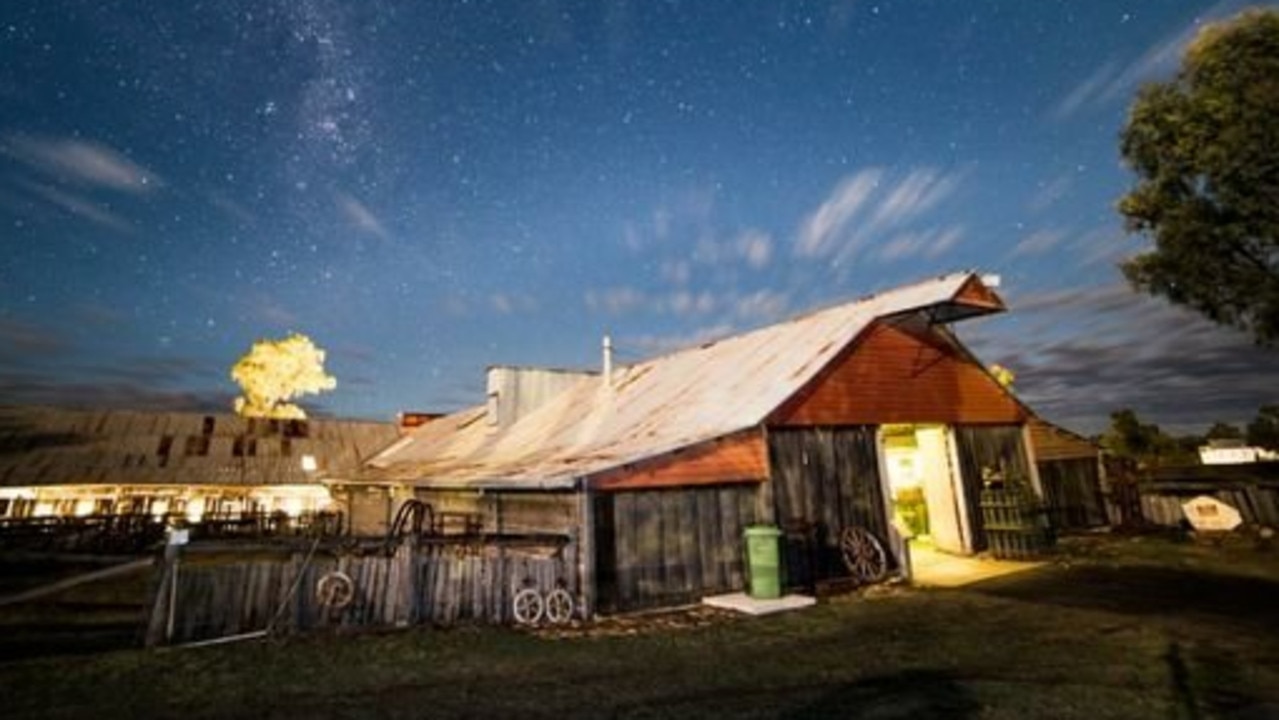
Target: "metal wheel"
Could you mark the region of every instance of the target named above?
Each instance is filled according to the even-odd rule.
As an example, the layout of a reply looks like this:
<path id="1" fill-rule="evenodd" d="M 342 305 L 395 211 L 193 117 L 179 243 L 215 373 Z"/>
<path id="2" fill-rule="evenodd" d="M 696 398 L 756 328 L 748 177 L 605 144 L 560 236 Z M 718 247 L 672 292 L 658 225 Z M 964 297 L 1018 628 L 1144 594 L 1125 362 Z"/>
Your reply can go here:
<path id="1" fill-rule="evenodd" d="M 350 604 L 354 598 L 354 583 L 348 575 L 340 571 L 332 571 L 321 577 L 316 586 L 316 599 L 324 607 L 335 609 L 341 609 Z"/>
<path id="2" fill-rule="evenodd" d="M 532 625 L 540 621 L 543 615 L 545 604 L 541 595 L 538 591 L 532 588 L 524 588 L 516 593 L 513 600 L 513 611 L 515 619 L 519 624 Z"/>
<path id="3" fill-rule="evenodd" d="M 839 545 L 843 561 L 850 572 L 864 582 L 874 582 L 882 578 L 887 571 L 888 566 L 886 553 L 877 539 L 862 527 L 848 527 L 841 532 Z"/>
<path id="4" fill-rule="evenodd" d="M 554 624 L 564 624 L 571 620 L 574 609 L 574 602 L 572 596 L 564 588 L 558 588 L 548 593 L 545 599 L 545 614 L 548 621 Z"/>

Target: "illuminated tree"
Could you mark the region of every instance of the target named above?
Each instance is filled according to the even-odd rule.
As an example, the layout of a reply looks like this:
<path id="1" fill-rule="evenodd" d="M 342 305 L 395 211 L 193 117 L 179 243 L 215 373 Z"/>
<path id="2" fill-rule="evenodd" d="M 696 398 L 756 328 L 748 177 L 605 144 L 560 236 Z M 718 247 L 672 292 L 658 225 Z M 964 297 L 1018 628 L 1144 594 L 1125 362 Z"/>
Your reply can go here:
<path id="1" fill-rule="evenodd" d="M 1015 379 L 1015 374 L 1008 368 L 999 364 L 992 364 L 988 369 L 990 374 L 1002 388 L 1011 390 Z"/>
<path id="2" fill-rule="evenodd" d="M 1132 105 L 1121 139 L 1122 157 L 1139 178 L 1134 188 L 1118 202 L 1128 230 L 1151 237 L 1154 247 L 1122 264 L 1123 272 L 1136 288 L 1191 308 L 1214 321 L 1249 331 L 1261 344 L 1279 342 L 1279 10 L 1253 8 L 1225 22 L 1205 26 L 1186 50 L 1179 73 L 1171 81 L 1143 86 Z"/>
<path id="3" fill-rule="evenodd" d="M 290 402 L 299 396 L 331 390 L 336 387 L 336 379 L 324 371 L 325 351 L 315 346 L 311 339 L 301 333 L 295 333 L 278 340 L 264 339 L 254 343 L 248 352 L 235 363 L 231 370 L 231 378 L 240 385 L 243 395 L 235 399 L 235 411 L 242 416 L 283 419 L 304 419 L 306 415 L 302 408 Z"/>

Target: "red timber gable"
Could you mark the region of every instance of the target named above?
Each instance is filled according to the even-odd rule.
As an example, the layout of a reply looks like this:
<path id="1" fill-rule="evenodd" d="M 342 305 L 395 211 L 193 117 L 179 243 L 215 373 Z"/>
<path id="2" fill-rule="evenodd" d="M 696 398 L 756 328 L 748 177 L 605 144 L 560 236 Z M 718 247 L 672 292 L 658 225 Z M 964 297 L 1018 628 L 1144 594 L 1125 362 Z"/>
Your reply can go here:
<path id="1" fill-rule="evenodd" d="M 591 480 L 592 487 L 602 490 L 620 490 L 716 484 L 729 482 L 764 481 L 768 478 L 767 452 L 762 433 L 758 431 L 750 431 L 732 436 L 709 441 L 602 473 Z"/>
<path id="2" fill-rule="evenodd" d="M 877 321 L 812 381 L 774 412 L 769 424 L 784 426 L 908 423 L 1016 424 L 1026 421 L 1029 413 L 962 349 L 951 335 L 931 326 L 917 328 Z"/>

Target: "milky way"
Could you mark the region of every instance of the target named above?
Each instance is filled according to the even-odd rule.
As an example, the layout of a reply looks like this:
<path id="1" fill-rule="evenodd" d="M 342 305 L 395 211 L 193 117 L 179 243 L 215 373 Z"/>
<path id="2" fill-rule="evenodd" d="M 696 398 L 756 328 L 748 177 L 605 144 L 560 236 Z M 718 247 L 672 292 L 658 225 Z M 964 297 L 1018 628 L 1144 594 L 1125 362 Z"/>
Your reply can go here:
<path id="1" fill-rule="evenodd" d="M 500 363 L 581 367 L 596 364 L 600 335 L 611 332 L 626 360 L 760 325 L 812 308 L 959 268 L 1000 273 L 1012 314 L 958 328 L 985 360 L 1013 366 L 1021 394 L 1051 417 L 1091 430 L 1122 405 L 1175 425 L 1243 419 L 1264 402 L 1279 402 L 1275 357 L 1240 336 L 1127 292 L 1114 264 L 1143 245 L 1124 234 L 1112 204 L 1133 180 L 1119 164 L 1116 144 L 1127 103 L 1141 82 L 1170 76 L 1187 41 L 1203 23 L 1235 13 L 1242 3 L 1025 3 L 443 2 L 237 1 L 200 3 L 15 0 L 0 14 L 0 402 L 225 409 L 234 390 L 226 371 L 254 339 L 298 329 L 326 348 L 339 386 L 312 409 L 341 415 L 387 417 L 399 409 L 448 409 L 479 400 L 485 365 Z"/>

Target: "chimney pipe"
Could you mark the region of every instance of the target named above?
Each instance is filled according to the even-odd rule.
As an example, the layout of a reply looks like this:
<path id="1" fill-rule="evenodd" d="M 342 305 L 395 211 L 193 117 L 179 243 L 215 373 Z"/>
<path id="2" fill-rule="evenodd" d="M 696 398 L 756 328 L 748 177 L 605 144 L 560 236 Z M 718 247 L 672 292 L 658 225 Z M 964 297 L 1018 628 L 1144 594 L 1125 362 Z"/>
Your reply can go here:
<path id="1" fill-rule="evenodd" d="M 611 338 L 608 334 L 603 336 L 602 345 L 603 357 L 602 376 L 605 383 L 608 387 L 612 385 L 613 354 L 613 348 Z"/>

